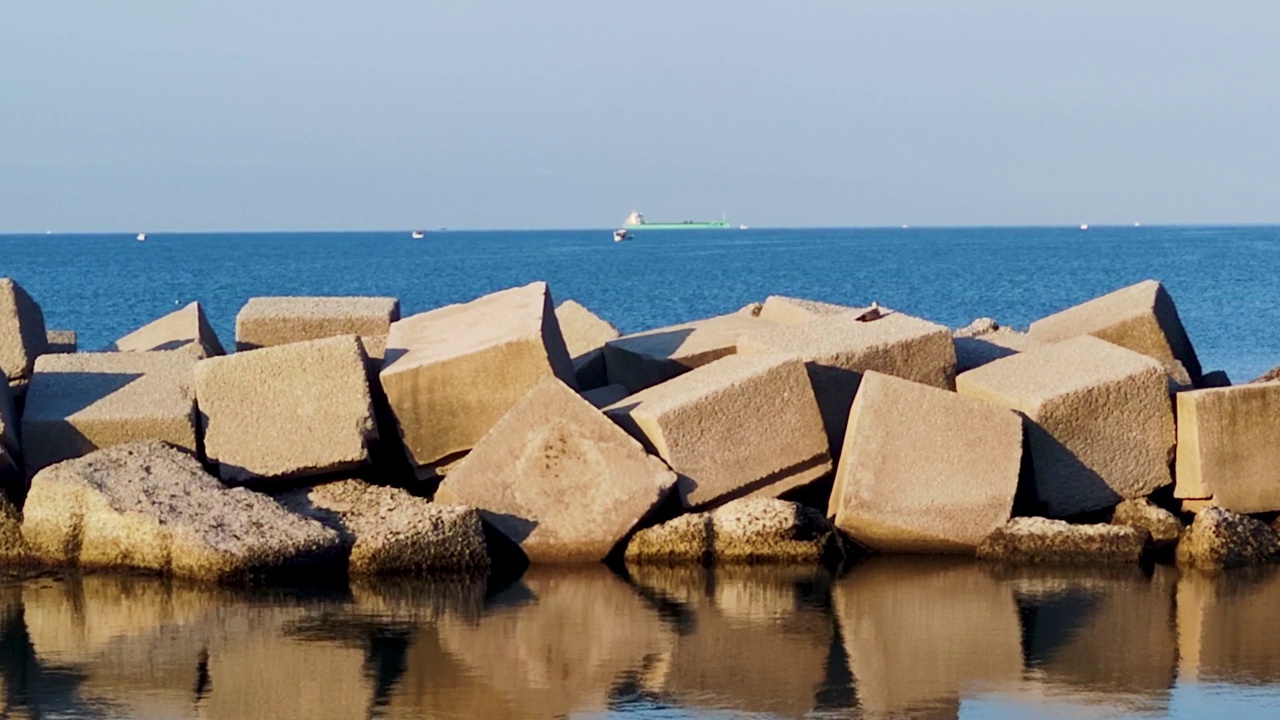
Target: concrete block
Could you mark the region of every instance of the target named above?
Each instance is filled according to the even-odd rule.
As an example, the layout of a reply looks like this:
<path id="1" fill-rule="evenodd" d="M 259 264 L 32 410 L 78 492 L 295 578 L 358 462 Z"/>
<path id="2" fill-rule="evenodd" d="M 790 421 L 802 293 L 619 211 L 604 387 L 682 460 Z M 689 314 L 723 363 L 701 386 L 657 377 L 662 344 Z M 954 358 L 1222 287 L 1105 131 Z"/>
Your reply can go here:
<path id="1" fill-rule="evenodd" d="M 624 336 L 605 344 L 604 353 L 609 384 L 621 384 L 633 393 L 669 380 L 690 370 L 735 353 L 739 337 L 747 332 L 760 327 L 766 327 L 771 324 L 752 315 L 748 310 Z"/>
<path id="2" fill-rule="evenodd" d="M 605 413 L 664 460 L 680 477 L 678 493 L 685 508 L 713 507 L 746 495 L 772 497 L 819 479 L 832 469 L 818 408 L 802 362 L 788 356 L 757 354 L 726 357 L 629 397 L 605 409 Z"/>
<path id="3" fill-rule="evenodd" d="M 613 404 L 625 398 L 630 394 L 625 387 L 618 385 L 606 385 L 601 387 L 582 391 L 581 396 L 594 406 L 598 408 L 603 408 Z"/>
<path id="4" fill-rule="evenodd" d="M 47 346 L 46 352 L 52 354 L 64 354 L 77 352 L 77 335 L 75 331 L 67 330 L 46 330 Z"/>
<path id="5" fill-rule="evenodd" d="M 22 436 L 26 473 L 29 478 L 46 466 L 100 449 L 136 441 L 162 440 L 196 453 L 198 432 L 192 374 L 197 357 L 185 352 L 47 354 L 38 359 L 22 417 Z"/>
<path id="6" fill-rule="evenodd" d="M 1022 333 L 1003 326 L 990 331 L 978 334 L 966 335 L 956 334 L 953 339 L 956 357 L 956 372 L 961 373 L 982 366 L 995 360 L 1049 344 Z"/>
<path id="7" fill-rule="evenodd" d="M 192 302 L 181 309 L 168 314 L 120 338 L 107 348 L 111 351 L 155 351 L 183 349 L 194 353 L 199 357 L 210 357 L 224 354 L 224 350 L 198 302 Z"/>
<path id="8" fill-rule="evenodd" d="M 1280 442 L 1280 382 L 1271 382 L 1177 393 L 1177 451 L 1174 496 L 1181 499 L 1213 498 L 1213 505 L 1242 514 L 1280 511 Z"/>
<path id="9" fill-rule="evenodd" d="M 435 496 L 436 502 L 469 505 L 479 508 L 487 521 L 518 544 L 532 562 L 601 561 L 666 496 L 676 482 L 675 475 L 658 459 L 648 456 L 642 446 L 558 379 L 546 378 L 521 399 L 443 480 Z"/>
<path id="10" fill-rule="evenodd" d="M 1164 367 L 1150 358 L 1093 337 L 1082 336 L 995 361 L 957 377 L 958 392 L 1015 410 L 1026 417 L 1026 444 L 1030 455 L 1035 495 L 1049 517 L 1064 517 L 1113 506 L 1122 500 L 1143 497 L 1172 481 L 1169 471 L 1170 454 L 1175 437 Z"/>
<path id="11" fill-rule="evenodd" d="M 551 294 L 545 283 L 539 282 L 494 293 L 464 304 L 453 305 L 408 317 L 392 324 L 380 378 L 409 457 L 415 465 L 425 469 L 448 464 L 467 451 L 539 382 L 551 375 L 576 388 L 573 367 L 552 306 Z"/>
<path id="12" fill-rule="evenodd" d="M 0 278 L 0 368 L 12 385 L 14 381 L 23 381 L 30 378 L 33 371 L 36 358 L 47 351 L 47 338 L 43 315 L 39 306 L 19 284 L 10 278 Z"/>
<path id="13" fill-rule="evenodd" d="M 588 390 L 598 388 L 608 384 L 603 348 L 605 343 L 620 336 L 619 331 L 612 325 L 573 300 L 566 300 L 556 307 L 555 313 L 570 356 L 573 362 L 577 384 L 580 390 Z"/>
<path id="14" fill-rule="evenodd" d="M 805 299 L 774 295 L 766 298 L 757 316 L 763 320 L 785 325 L 798 325 L 827 316 L 866 311 L 865 307 L 858 308 Z"/>
<path id="15" fill-rule="evenodd" d="M 349 335 L 284 345 L 200 360 L 194 370 L 196 393 L 205 431 L 204 448 L 209 461 L 218 465 L 220 478 L 225 482 L 236 483 L 262 478 L 286 478 L 342 471 L 368 462 L 368 446 L 376 437 L 371 397 L 365 370 L 366 357 L 357 336 Z"/>
<path id="16" fill-rule="evenodd" d="M 380 360 L 391 323 L 400 319 L 398 299 L 386 297 L 254 297 L 247 302 L 236 316 L 236 350 L 240 351 L 349 334 L 359 335 L 369 357 Z"/>
<path id="17" fill-rule="evenodd" d="M 1008 409 L 976 399 L 870 371 L 864 375 L 849 418 L 849 425 L 829 507 L 837 526 L 866 547 L 883 552 L 972 553 L 985 538 L 1009 520 L 1018 483 L 1022 452 L 1022 420 Z"/>

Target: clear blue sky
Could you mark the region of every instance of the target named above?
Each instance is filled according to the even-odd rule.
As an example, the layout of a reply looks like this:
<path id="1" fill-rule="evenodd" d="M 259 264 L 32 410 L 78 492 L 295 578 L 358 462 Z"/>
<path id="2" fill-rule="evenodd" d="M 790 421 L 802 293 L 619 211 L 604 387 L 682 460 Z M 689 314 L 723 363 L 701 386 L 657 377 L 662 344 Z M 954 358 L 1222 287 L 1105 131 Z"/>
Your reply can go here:
<path id="1" fill-rule="evenodd" d="M 952 1 L 558 0 L 508 2 L 157 0 L 9 1 L 0 6 L 0 231 L 87 230 L 609 227 L 635 207 L 658 219 L 718 217 L 756 225 L 1280 222 L 1280 4 L 1265 2 L 967 0 Z"/>

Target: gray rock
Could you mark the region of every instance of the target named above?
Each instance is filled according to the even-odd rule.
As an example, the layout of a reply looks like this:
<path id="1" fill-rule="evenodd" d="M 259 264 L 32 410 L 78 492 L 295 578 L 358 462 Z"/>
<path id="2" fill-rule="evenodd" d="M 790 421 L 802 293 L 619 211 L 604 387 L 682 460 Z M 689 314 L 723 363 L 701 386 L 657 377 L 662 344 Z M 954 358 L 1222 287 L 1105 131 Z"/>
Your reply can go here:
<path id="1" fill-rule="evenodd" d="M 986 539 L 978 548 L 977 554 L 980 559 L 1016 564 L 1126 564 L 1140 562 L 1151 543 L 1151 536 L 1147 531 L 1127 526 L 1106 524 L 1080 525 L 1038 517 L 1022 517 L 1013 519 Z"/>
<path id="2" fill-rule="evenodd" d="M 1214 507 L 1206 507 L 1197 514 L 1191 526 L 1184 531 L 1176 551 L 1176 560 L 1179 565 L 1207 569 L 1221 569 L 1280 561 L 1280 534 L 1262 522 L 1250 517 Z"/>
<path id="3" fill-rule="evenodd" d="M 1183 523 L 1172 513 L 1157 506 L 1146 498 L 1122 501 L 1115 509 L 1111 522 L 1115 525 L 1127 526 L 1147 531 L 1155 542 L 1160 544 L 1177 542 L 1183 529 Z"/>

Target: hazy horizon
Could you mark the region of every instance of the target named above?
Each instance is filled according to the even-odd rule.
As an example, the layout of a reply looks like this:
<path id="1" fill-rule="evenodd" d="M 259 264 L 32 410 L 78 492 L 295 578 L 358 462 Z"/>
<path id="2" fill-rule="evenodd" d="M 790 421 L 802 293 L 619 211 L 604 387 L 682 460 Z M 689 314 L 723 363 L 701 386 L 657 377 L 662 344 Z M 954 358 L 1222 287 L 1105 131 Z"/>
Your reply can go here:
<path id="1" fill-rule="evenodd" d="M 0 20 L 0 232 L 199 232 L 421 229 L 569 229 L 614 227 L 634 208 L 657 220 L 728 218 L 754 227 L 1037 226 L 1280 224 L 1280 146 L 1272 140 L 1280 115 L 1280 87 L 1265 69 L 1280 66 L 1280 51 L 1270 39 L 1280 8 L 1259 2 L 1076 2 L 1044 7 L 1006 0 L 978 0 L 963 6 L 919 1 L 866 5 L 826 0 L 786 6 L 756 1 L 687 3 L 662 0 L 631 9 L 579 0 L 528 6 L 511 2 L 437 5 L 391 0 L 359 7 L 337 2 L 100 3 L 76 1 L 9 6 Z"/>

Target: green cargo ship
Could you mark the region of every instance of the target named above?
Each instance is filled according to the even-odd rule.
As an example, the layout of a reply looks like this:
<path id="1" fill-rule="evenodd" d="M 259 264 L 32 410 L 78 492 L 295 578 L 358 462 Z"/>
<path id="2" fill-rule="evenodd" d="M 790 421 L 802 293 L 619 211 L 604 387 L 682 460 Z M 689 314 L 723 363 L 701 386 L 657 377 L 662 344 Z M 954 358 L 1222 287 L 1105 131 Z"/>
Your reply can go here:
<path id="1" fill-rule="evenodd" d="M 686 221 L 674 223 L 648 221 L 642 213 L 637 211 L 631 213 L 625 220 L 622 227 L 626 230 L 673 230 L 680 229 L 684 230 L 703 229 L 726 229 L 730 227 L 726 219 L 707 221 Z"/>

